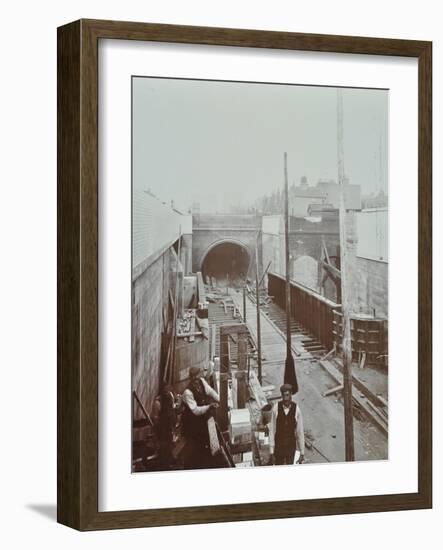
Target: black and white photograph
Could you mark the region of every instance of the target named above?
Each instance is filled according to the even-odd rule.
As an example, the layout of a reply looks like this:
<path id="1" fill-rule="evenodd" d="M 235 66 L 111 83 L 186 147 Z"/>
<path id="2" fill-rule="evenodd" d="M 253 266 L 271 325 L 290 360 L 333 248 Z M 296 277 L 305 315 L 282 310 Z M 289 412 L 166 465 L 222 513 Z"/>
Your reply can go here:
<path id="1" fill-rule="evenodd" d="M 318 465 L 344 461 L 388 461 L 389 359 L 388 346 L 389 192 L 389 91 L 385 89 L 347 88 L 271 83 L 161 78 L 141 75 L 132 77 L 132 472 Z"/>
<path id="2" fill-rule="evenodd" d="M 439 359 L 443 351 L 443 243 L 442 128 L 443 60 L 440 3 L 424 0 L 417 5 L 376 0 L 364 6 L 348 0 L 310 2 L 202 1 L 125 2 L 96 0 L 24 2 L 4 4 L 2 114 L 4 150 L 0 224 L 2 228 L 2 432 L 2 547 L 27 549 L 44 540 L 45 550 L 148 548 L 235 550 L 240 546 L 270 550 L 287 545 L 325 550 L 417 549 L 441 535 L 443 496 L 439 465 L 443 462 L 443 402 L 437 390 L 443 383 Z"/>

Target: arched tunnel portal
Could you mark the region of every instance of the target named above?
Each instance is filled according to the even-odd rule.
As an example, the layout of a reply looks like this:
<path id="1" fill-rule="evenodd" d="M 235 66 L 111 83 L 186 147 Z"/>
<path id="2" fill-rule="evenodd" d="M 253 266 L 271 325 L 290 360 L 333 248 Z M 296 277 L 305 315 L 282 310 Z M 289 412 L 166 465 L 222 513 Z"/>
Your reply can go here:
<path id="1" fill-rule="evenodd" d="M 243 243 L 232 240 L 224 240 L 214 244 L 208 249 L 203 258 L 201 265 L 202 276 L 207 280 L 211 277 L 216 280 L 217 286 L 225 286 L 238 287 L 243 285 L 247 277 L 251 261 L 251 255 L 249 250 Z"/>

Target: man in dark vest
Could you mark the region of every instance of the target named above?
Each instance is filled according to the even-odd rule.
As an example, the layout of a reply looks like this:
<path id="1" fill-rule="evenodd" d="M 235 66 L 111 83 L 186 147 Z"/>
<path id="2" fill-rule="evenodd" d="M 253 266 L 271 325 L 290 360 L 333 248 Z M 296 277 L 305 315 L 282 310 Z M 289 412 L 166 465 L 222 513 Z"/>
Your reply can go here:
<path id="1" fill-rule="evenodd" d="M 213 462 L 209 445 L 209 436 L 207 422 L 208 418 L 214 413 L 214 409 L 218 407 L 219 396 L 204 379 L 202 370 L 198 367 L 191 367 L 189 373 L 190 381 L 183 395 L 182 432 L 187 441 L 185 453 L 185 468 L 191 469 L 198 468 L 208 468 L 212 466 Z"/>
<path id="2" fill-rule="evenodd" d="M 289 384 L 283 384 L 280 389 L 283 399 L 274 405 L 272 412 L 271 420 L 269 424 L 269 437 L 271 458 L 275 464 L 280 465 L 289 464 L 293 464 L 296 450 L 299 450 L 300 456 L 298 463 L 304 463 L 304 439 L 303 422 L 300 408 L 292 399 L 292 386 Z"/>

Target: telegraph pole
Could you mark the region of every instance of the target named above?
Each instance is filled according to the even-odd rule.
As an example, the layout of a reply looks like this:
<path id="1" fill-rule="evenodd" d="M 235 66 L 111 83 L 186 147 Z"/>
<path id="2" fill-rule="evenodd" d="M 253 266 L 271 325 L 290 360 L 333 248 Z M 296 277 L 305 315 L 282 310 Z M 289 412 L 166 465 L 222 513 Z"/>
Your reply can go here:
<path id="1" fill-rule="evenodd" d="M 256 304 L 257 326 L 257 354 L 258 374 L 258 378 L 261 385 L 262 382 L 262 364 L 261 341 L 261 333 L 260 302 L 259 288 L 258 255 L 258 243 L 256 242 L 255 252 L 256 270 Z"/>
<path id="2" fill-rule="evenodd" d="M 298 392 L 298 385 L 296 376 L 294 359 L 292 354 L 291 337 L 291 300 L 290 277 L 290 262 L 289 239 L 289 199 L 288 184 L 287 161 L 287 154 L 285 151 L 284 156 L 284 197 L 285 237 L 285 256 L 286 278 L 286 308 L 286 355 L 284 377 L 284 383 L 291 384 L 293 394 Z"/>
<path id="3" fill-rule="evenodd" d="M 343 383 L 345 438 L 345 457 L 346 461 L 355 461 L 354 444 L 353 421 L 352 386 L 352 350 L 351 335 L 349 294 L 347 269 L 348 263 L 346 240 L 345 172 L 344 167 L 343 124 L 343 100 L 342 91 L 339 87 L 337 90 L 337 142 L 338 176 L 340 193 L 339 212 L 340 242 L 341 297 L 342 311 L 342 331 Z"/>

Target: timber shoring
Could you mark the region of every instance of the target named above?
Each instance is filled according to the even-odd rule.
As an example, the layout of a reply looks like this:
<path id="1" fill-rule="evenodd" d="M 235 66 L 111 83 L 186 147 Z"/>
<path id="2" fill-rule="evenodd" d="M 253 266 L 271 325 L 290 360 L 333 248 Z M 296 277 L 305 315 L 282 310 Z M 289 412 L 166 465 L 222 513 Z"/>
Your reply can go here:
<path id="1" fill-rule="evenodd" d="M 341 308 L 340 304 L 336 304 L 311 290 L 291 281 L 291 316 L 304 327 L 327 349 L 332 349 L 334 344 L 333 335 L 333 328 L 334 310 Z M 284 309 L 285 305 L 285 282 L 283 277 L 274 273 L 268 273 L 268 289 L 269 295 L 273 296 L 277 305 Z"/>

